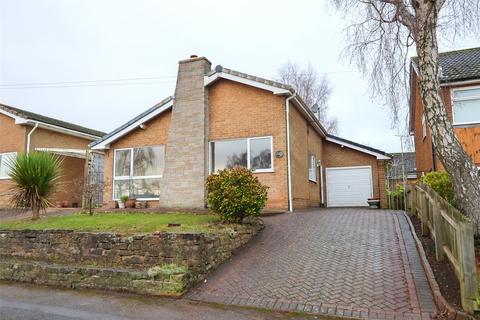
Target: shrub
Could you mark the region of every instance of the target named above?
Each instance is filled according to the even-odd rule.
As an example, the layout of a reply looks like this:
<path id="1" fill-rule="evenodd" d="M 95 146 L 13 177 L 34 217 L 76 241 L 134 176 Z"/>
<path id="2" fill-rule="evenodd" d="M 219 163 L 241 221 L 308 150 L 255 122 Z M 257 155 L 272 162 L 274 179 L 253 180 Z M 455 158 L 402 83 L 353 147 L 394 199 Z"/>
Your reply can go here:
<path id="1" fill-rule="evenodd" d="M 268 187 L 261 184 L 256 177 L 254 177 L 251 171 L 245 168 L 237 168 L 220 170 L 216 173 L 209 176 L 206 181 L 207 199 L 210 208 L 215 212 L 221 216 L 222 220 L 229 222 L 240 222 L 246 217 L 256 217 L 260 215 L 260 211 L 264 208 L 267 198 L 267 191 Z"/>
<path id="2" fill-rule="evenodd" d="M 398 197 L 398 196 L 402 196 L 404 193 L 404 188 L 402 184 L 397 184 L 395 190 L 393 191 L 388 191 L 388 195 Z"/>
<path id="3" fill-rule="evenodd" d="M 53 154 L 44 152 L 30 152 L 32 153 L 20 154 L 16 157 L 11 159 L 7 164 L 10 171 L 10 177 L 13 183 L 12 190 L 13 191 L 12 202 L 14 206 L 25 208 L 31 208 L 34 220 L 39 218 L 39 211 L 45 209 L 51 205 L 49 198 L 52 194 L 61 177 L 61 168 L 62 162 L 61 158 Z"/>
<path id="4" fill-rule="evenodd" d="M 453 187 L 450 175 L 446 172 L 430 172 L 421 178 L 421 182 L 425 183 L 427 185 L 440 195 L 443 198 L 448 201 L 451 205 L 455 206 L 455 201 Z"/>

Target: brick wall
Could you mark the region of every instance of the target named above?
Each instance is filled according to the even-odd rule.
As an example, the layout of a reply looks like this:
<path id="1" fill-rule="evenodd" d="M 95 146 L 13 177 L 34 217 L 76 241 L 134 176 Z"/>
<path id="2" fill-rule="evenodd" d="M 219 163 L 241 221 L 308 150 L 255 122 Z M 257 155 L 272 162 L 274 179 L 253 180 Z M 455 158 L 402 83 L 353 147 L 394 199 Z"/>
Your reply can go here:
<path id="1" fill-rule="evenodd" d="M 382 207 L 386 207 L 387 203 L 386 201 L 385 180 L 385 161 L 377 160 L 376 157 L 368 154 L 345 147 L 342 148 L 340 145 L 326 141 L 323 146 L 324 156 L 324 168 L 333 167 L 365 166 L 371 166 L 372 170 L 373 197 L 377 197 L 380 198 Z M 326 184 L 326 178 L 324 173 L 324 180 Z M 326 196 L 324 201 L 327 201 Z"/>
<path id="2" fill-rule="evenodd" d="M 323 142 L 321 137 L 301 114 L 295 106 L 291 105 L 290 111 L 291 149 L 292 188 L 293 209 L 316 207 L 320 206 L 320 179 L 318 169 L 317 172 L 317 182 L 309 181 L 309 155 L 314 154 L 317 160 L 322 160 L 322 148 Z"/>
<path id="3" fill-rule="evenodd" d="M 285 97 L 274 96 L 271 92 L 223 79 L 218 81 L 209 88 L 210 113 L 209 120 L 209 141 L 226 139 L 243 138 L 263 136 L 273 136 L 273 152 L 280 150 L 285 154 L 282 158 L 274 157 L 274 173 L 261 173 L 255 174 L 262 183 L 269 186 L 267 208 L 284 210 L 288 210 L 287 167 L 285 113 Z"/>
<path id="4" fill-rule="evenodd" d="M 82 187 L 85 169 L 85 160 L 77 158 L 63 157 L 62 174 L 62 178 L 58 187 L 50 199 L 54 203 L 57 201 L 68 201 L 70 205 L 74 202 L 81 206 L 82 192 Z M 81 138 L 40 128 L 37 128 L 31 135 L 30 149 L 32 152 L 36 148 L 61 148 L 82 149 L 86 150 L 91 140 Z M 26 151 L 26 140 L 27 134 L 34 128 L 29 126 L 16 125 L 13 119 L 0 113 L 0 135 L 2 138 L 0 145 L 0 153 L 7 152 L 16 152 L 21 153 Z M 11 183 L 10 179 L 0 180 L 0 207 L 10 207 L 10 200 L 8 195 L 10 192 Z"/>
<path id="5" fill-rule="evenodd" d="M 15 152 L 19 153 L 24 151 L 26 138 L 25 133 L 25 127 L 19 125 L 15 125 L 15 120 L 0 113 L 0 153 Z M 8 179 L 0 179 L 0 208 L 10 206 L 10 193 L 11 181 Z"/>
<path id="6" fill-rule="evenodd" d="M 421 176 L 421 172 L 429 172 L 433 170 L 444 170 L 443 166 L 436 155 L 435 158 L 435 166 L 433 163 L 432 142 L 429 130 L 427 127 L 427 135 L 423 139 L 422 127 L 423 104 L 421 98 L 419 87 L 418 77 L 414 73 L 413 85 L 416 89 L 413 97 L 414 113 L 414 121 L 413 126 L 416 155 L 416 167 L 419 172 L 418 176 Z M 466 151 L 474 161 L 476 165 L 480 166 L 480 126 L 469 126 L 467 127 L 455 127 L 455 132 L 458 139 Z M 465 88 L 469 85 L 457 86 L 442 86 L 442 91 L 441 93 L 448 117 L 451 122 L 453 118 L 452 113 L 452 103 L 451 90 L 457 88 Z"/>
<path id="7" fill-rule="evenodd" d="M 165 150 L 167 142 L 171 119 L 171 110 L 166 110 L 161 114 L 145 123 L 146 127 L 145 129 L 138 128 L 132 131 L 118 140 L 111 144 L 110 149 L 105 150 L 105 176 L 107 183 L 104 194 L 104 200 L 105 204 L 112 199 L 113 173 L 114 161 L 114 150 L 118 148 L 127 148 L 148 146 L 157 145 L 165 145 Z M 151 207 L 156 207 L 159 205 L 159 201 L 148 201 L 148 205 Z"/>

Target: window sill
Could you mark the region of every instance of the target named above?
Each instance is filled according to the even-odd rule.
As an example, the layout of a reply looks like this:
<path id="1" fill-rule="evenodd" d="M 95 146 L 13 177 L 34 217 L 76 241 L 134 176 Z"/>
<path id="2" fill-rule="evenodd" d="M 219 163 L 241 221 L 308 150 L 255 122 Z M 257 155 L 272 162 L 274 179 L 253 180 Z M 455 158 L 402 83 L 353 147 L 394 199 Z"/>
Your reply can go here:
<path id="1" fill-rule="evenodd" d="M 317 180 L 313 180 L 309 178 L 309 180 L 308 178 L 309 182 L 311 182 L 317 184 L 318 183 Z"/>
<path id="2" fill-rule="evenodd" d="M 11 180 L 11 177 L 0 177 L 0 180 Z"/>
<path id="3" fill-rule="evenodd" d="M 254 175 L 255 174 L 268 173 L 272 173 L 276 172 L 272 169 L 268 170 L 260 170 L 252 171 Z"/>
<path id="4" fill-rule="evenodd" d="M 134 199 L 137 201 L 158 201 L 161 199 L 159 198 L 143 198 L 139 199 Z M 114 201 L 118 201 L 121 199 L 111 199 Z"/>

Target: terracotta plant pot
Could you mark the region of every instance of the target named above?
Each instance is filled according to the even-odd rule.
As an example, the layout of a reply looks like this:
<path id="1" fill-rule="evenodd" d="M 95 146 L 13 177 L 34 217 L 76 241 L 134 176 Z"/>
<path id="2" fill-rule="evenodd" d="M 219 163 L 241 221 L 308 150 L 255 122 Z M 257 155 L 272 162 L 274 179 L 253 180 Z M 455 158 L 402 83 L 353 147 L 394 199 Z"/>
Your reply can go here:
<path id="1" fill-rule="evenodd" d="M 55 201 L 55 207 L 60 208 L 62 207 L 62 202 L 60 201 Z"/>
<path id="2" fill-rule="evenodd" d="M 125 203 L 125 207 L 128 208 L 135 208 L 136 199 L 130 199 L 132 198 L 128 199 Z"/>
<path id="3" fill-rule="evenodd" d="M 62 202 L 62 207 L 65 208 L 69 207 L 69 201 L 65 200 Z"/>
<path id="4" fill-rule="evenodd" d="M 108 209 L 116 209 L 118 206 L 117 201 L 113 200 L 111 201 L 109 201 L 108 204 Z"/>

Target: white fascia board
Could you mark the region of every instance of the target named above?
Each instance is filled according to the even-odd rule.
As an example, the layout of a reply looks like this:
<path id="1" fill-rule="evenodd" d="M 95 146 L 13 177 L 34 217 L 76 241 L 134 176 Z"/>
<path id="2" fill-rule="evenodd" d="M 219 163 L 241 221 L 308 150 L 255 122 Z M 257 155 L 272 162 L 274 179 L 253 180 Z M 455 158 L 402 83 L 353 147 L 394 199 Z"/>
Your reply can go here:
<path id="1" fill-rule="evenodd" d="M 46 148 L 39 147 L 35 148 L 36 151 L 45 152 L 50 152 L 56 154 L 73 157 L 85 159 L 87 156 L 87 150 L 83 149 L 78 149 L 58 148 Z"/>
<path id="2" fill-rule="evenodd" d="M 109 149 L 111 143 L 125 135 L 138 127 L 143 123 L 144 123 L 158 115 L 162 113 L 173 106 L 173 99 L 164 105 L 160 107 L 152 112 L 136 121 L 107 139 L 96 145 L 92 147 L 92 150 L 98 150 Z"/>
<path id="3" fill-rule="evenodd" d="M 24 120 L 16 121 L 16 124 L 29 125 L 34 125 L 38 122 L 38 127 L 48 130 L 65 134 L 82 138 L 94 141 L 101 137 L 98 136 L 89 134 L 70 129 L 65 128 L 58 126 L 46 123 L 40 121 L 27 119 L 22 119 Z"/>
<path id="4" fill-rule="evenodd" d="M 204 85 L 207 86 L 213 83 L 221 78 L 233 81 L 247 85 L 251 86 L 271 92 L 276 95 L 280 95 L 291 94 L 289 90 L 282 88 L 270 85 L 260 82 L 254 80 L 248 79 L 227 73 L 222 72 L 218 72 L 210 76 L 205 76 L 204 81 Z"/>
<path id="5" fill-rule="evenodd" d="M 382 160 L 387 160 L 391 159 L 391 158 L 380 153 L 375 152 L 346 142 L 338 140 L 334 138 L 330 137 L 326 137 L 326 140 L 349 148 L 371 155 L 376 156 L 377 159 Z"/>
<path id="6" fill-rule="evenodd" d="M 6 115 L 6 116 L 11 118 L 15 120 L 15 124 L 20 124 L 27 120 L 23 118 L 13 114 L 9 112 L 2 109 L 0 109 L 0 113 Z"/>
<path id="7" fill-rule="evenodd" d="M 94 141 L 101 137 L 69 129 L 54 125 L 45 123 L 40 121 L 23 118 L 1 109 L 0 108 L 0 113 L 1 113 L 15 120 L 15 125 L 34 125 L 38 123 L 40 128 L 46 129 L 52 131 L 58 132 L 74 136 L 83 138 Z"/>
<path id="8" fill-rule="evenodd" d="M 448 82 L 444 82 L 440 83 L 440 86 L 443 87 L 452 86 L 465 85 L 476 84 L 480 84 L 480 79 L 474 79 L 474 80 L 456 81 Z"/>

